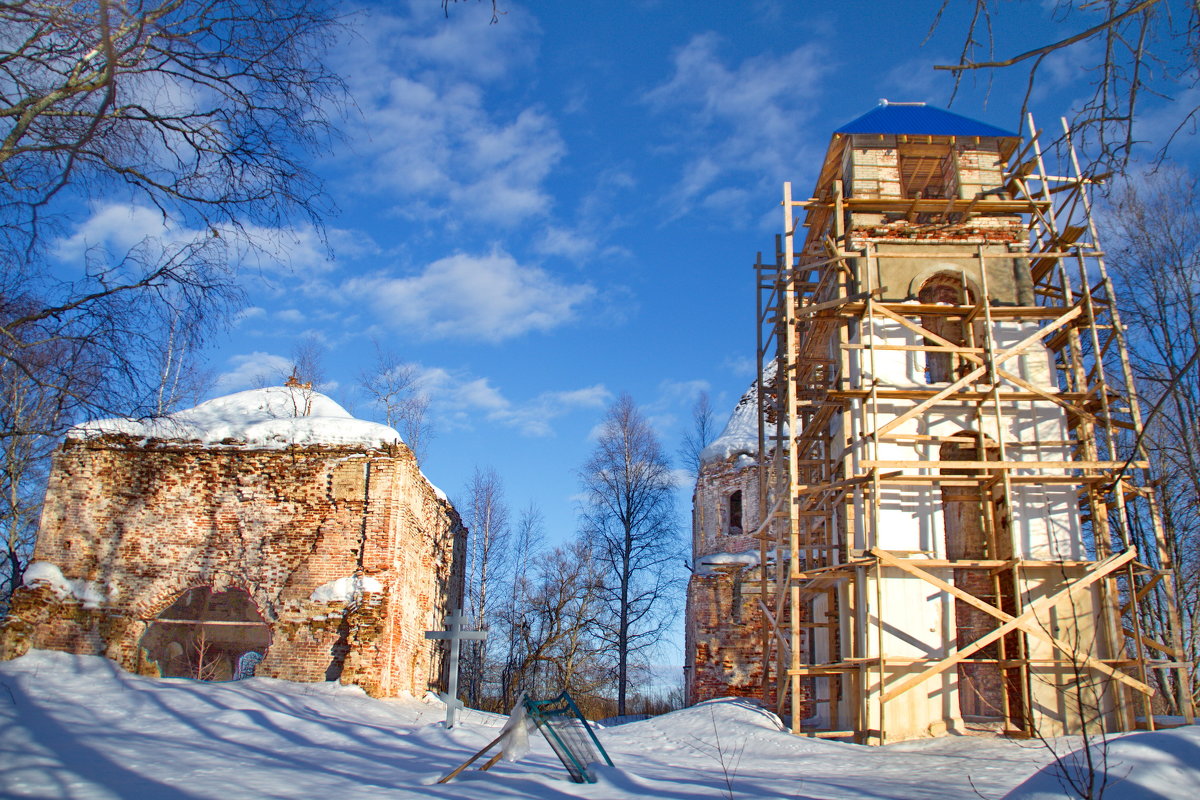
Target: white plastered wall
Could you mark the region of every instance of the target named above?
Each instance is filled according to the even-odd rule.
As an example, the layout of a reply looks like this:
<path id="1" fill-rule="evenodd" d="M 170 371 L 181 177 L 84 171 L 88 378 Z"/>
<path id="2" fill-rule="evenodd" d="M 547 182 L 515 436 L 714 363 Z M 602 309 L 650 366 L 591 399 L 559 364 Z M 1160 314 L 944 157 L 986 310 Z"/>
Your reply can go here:
<path id="1" fill-rule="evenodd" d="M 885 570 L 879 584 L 871 580 L 866 602 L 882 619 L 881 630 L 871 618 L 867 640 L 867 655 L 899 660 L 947 658 L 955 641 L 954 598 L 921 579 L 894 570 Z M 1002 402 L 999 422 L 989 405 L 981 418 L 972 404 L 943 404 L 900 425 L 892 432 L 938 437 L 979 430 L 993 442 L 1005 441 L 1008 461 L 1063 461 L 1072 459 L 1065 413 L 1051 401 L 1023 402 Z M 946 559 L 941 490 L 939 485 L 884 485 L 878 503 L 877 524 L 872 524 L 869 505 L 859 496 L 851 547 L 859 551 L 875 547 L 919 558 Z M 1075 493 L 1071 485 L 1015 484 L 1010 499 L 1015 557 L 1036 560 L 1074 560 L 1084 558 L 1081 526 Z M 950 668 L 887 703 L 885 720 L 871 718 L 870 728 L 885 727 L 889 741 L 937 734 L 958 724 L 957 670 Z M 855 350 L 848 361 L 850 385 L 866 387 L 876 378 L 881 389 L 927 388 L 923 351 Z M 917 405 L 917 400 L 879 400 L 877 418 L 871 419 L 869 400 L 855 400 L 845 414 L 836 417 L 833 439 L 837 449 L 850 448 L 851 475 L 866 472 L 862 462 L 874 456 L 865 438 L 875 425 L 883 425 Z M 1041 343 L 1034 343 L 1025 354 L 1008 359 L 1000 366 L 1045 391 L 1057 392 L 1051 359 Z M 878 461 L 938 461 L 940 446 L 936 441 L 880 441 Z M 898 323 L 878 318 L 863 322 L 878 343 L 921 345 L 923 338 Z M 1006 321 L 993 324 L 993 342 L 999 353 L 1038 331 L 1037 323 Z M 893 666 L 887 672 L 890 687 L 924 666 Z M 930 572 L 953 584 L 953 569 L 931 568 Z M 870 715 L 879 715 L 877 703 L 869 703 Z M 1013 475 L 1036 474 L 1015 469 Z"/>

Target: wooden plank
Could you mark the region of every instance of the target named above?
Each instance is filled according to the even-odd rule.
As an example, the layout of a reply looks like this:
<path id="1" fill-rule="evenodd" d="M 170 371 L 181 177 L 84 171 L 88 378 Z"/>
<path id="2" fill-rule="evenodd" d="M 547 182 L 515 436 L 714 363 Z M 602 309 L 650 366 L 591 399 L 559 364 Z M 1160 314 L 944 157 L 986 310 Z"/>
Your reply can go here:
<path id="1" fill-rule="evenodd" d="M 862 292 L 842 298 L 839 298 L 819 303 L 812 304 L 799 307 L 794 314 L 798 318 L 810 317 L 820 312 L 846 305 L 850 303 L 860 302 L 871 294 L 867 292 Z M 873 290 L 877 293 L 886 290 L 886 286 L 885 288 Z"/>
<path id="2" fill-rule="evenodd" d="M 933 397 L 940 392 L 934 389 L 906 389 L 898 390 L 878 389 L 876 393 L 880 399 L 925 400 Z M 951 403 L 965 401 L 993 400 L 995 395 L 990 391 L 969 390 L 956 392 L 948 399 L 939 398 L 933 403 L 944 402 Z M 864 399 L 870 395 L 870 390 L 862 389 L 829 390 L 824 396 L 836 401 L 842 401 L 854 399 Z M 1000 391 L 1000 399 L 1004 401 L 1040 401 L 1045 399 L 1039 392 L 1011 391 Z M 1068 401 L 1083 401 L 1089 398 L 1088 393 L 1076 392 L 1059 392 L 1058 397 Z"/>
<path id="3" fill-rule="evenodd" d="M 1184 655 L 1181 651 L 1164 644 L 1144 634 L 1139 636 L 1135 636 L 1134 632 L 1127 628 L 1123 628 L 1124 634 L 1130 638 L 1135 638 L 1142 643 L 1174 658 L 1180 658 Z"/>
<path id="4" fill-rule="evenodd" d="M 899 416 L 894 418 L 875 432 L 876 436 L 887 433 L 922 413 L 939 401 L 970 384 L 985 373 L 986 369 L 981 365 L 930 398 L 918 404 Z M 1078 305 L 1014 345 L 996 354 L 992 360 L 992 364 L 997 366 L 1005 361 L 1023 353 L 1025 349 L 1054 331 L 1072 321 L 1081 314 L 1082 310 Z"/>
<path id="5" fill-rule="evenodd" d="M 498 736 L 478 751 L 466 761 L 450 773 L 438 780 L 437 783 L 445 783 L 451 780 L 467 768 L 471 764 L 483 755 L 494 746 L 500 743 L 507 734 L 507 731 Z M 496 760 L 492 759 L 489 766 Z"/>
<path id="6" fill-rule="evenodd" d="M 1077 581 L 1069 584 L 1059 591 L 1032 603 L 1020 616 L 1013 617 L 944 582 L 889 555 L 884 550 L 871 550 L 881 561 L 909 572 L 963 599 L 989 614 L 1007 619 L 1000 626 L 948 657 L 887 691 L 880 700 L 884 703 L 906 692 L 964 660 L 1014 629 L 1019 629 L 1049 642 L 1080 664 L 1089 666 L 1127 684 L 1144 694 L 1154 695 L 1153 688 L 1090 657 L 1073 651 L 1070 644 L 1056 639 L 1036 625 L 1036 614 L 1056 604 L 1062 599 L 1082 590 L 1132 560 L 1135 555 L 1134 551 L 1128 550 L 1097 563 L 1093 572 Z"/>
<path id="7" fill-rule="evenodd" d="M 866 469 L 877 468 L 925 468 L 993 470 L 1040 469 L 1119 469 L 1125 465 L 1125 461 L 978 461 L 923 460 L 915 458 L 907 461 L 891 460 L 864 460 L 859 463 Z M 1143 469 L 1148 468 L 1148 461 L 1132 461 L 1130 467 Z"/>

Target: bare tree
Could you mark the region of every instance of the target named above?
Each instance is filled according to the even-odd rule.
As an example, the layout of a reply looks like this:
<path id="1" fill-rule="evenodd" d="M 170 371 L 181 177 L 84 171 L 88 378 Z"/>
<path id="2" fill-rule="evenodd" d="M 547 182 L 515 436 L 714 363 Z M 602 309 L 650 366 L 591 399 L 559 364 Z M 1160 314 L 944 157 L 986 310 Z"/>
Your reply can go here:
<path id="1" fill-rule="evenodd" d="M 311 334 L 303 337 L 297 342 L 293 349 L 292 360 L 292 376 L 299 382 L 311 384 L 313 388 L 318 388 L 327 381 L 327 377 L 324 364 L 325 356 L 325 346 L 319 338 Z"/>
<path id="2" fill-rule="evenodd" d="M 1106 213 L 1109 262 L 1119 287 L 1117 295 L 1123 322 L 1127 327 L 1133 367 L 1140 397 L 1148 411 L 1143 443 L 1149 454 L 1164 513 L 1167 553 L 1174 565 L 1183 612 L 1183 644 L 1192 665 L 1192 692 L 1198 688 L 1195 666 L 1200 654 L 1200 362 L 1200 184 L 1180 168 L 1163 168 L 1154 173 L 1125 179 L 1113 190 Z M 1147 598 L 1143 612 L 1156 640 L 1165 642 L 1166 600 L 1158 591 Z M 1135 519 L 1133 528 L 1140 557 L 1154 564 L 1158 549 L 1154 530 L 1145 520 Z"/>
<path id="3" fill-rule="evenodd" d="M 477 467 L 467 488 L 466 518 L 470 533 L 468 548 L 467 581 L 468 602 L 477 629 L 488 629 L 496 587 L 503 582 L 506 566 L 507 545 L 510 533 L 507 506 L 504 499 L 503 481 L 491 466 L 485 469 Z M 467 643 L 464 661 L 464 686 L 468 702 L 477 707 L 484 696 L 484 680 L 489 671 L 489 643 L 485 640 Z"/>
<path id="4" fill-rule="evenodd" d="M 421 462 L 425 458 L 432 435 L 432 427 L 428 420 L 429 397 L 419 388 L 419 372 L 416 365 L 404 362 L 397 353 L 382 346 L 378 340 L 373 340 L 375 358 L 370 368 L 359 373 L 359 386 L 368 396 L 375 407 L 383 413 L 384 423 L 390 427 L 397 428 L 405 442 Z"/>
<path id="5" fill-rule="evenodd" d="M 41 226 L 85 196 L 108 192 L 148 202 L 164 214 L 203 230 L 241 227 L 248 221 L 276 227 L 300 211 L 319 226 L 324 209 L 318 182 L 308 167 L 307 152 L 323 146 L 328 130 L 326 112 L 341 94 L 342 82 L 323 62 L 338 23 L 334 6 L 311 0 L 160 0 L 142 3 L 26 1 L 0 5 L 0 25 L 6 33 L 0 59 L 0 180 L 7 188 L 0 206 L 7 246 L 26 253 L 40 241 Z"/>
<path id="6" fill-rule="evenodd" d="M 1053 11 L 1057 19 L 1074 23 L 1076 32 L 1011 56 L 996 56 L 993 19 L 1005 13 L 997 0 L 975 0 L 973 12 L 963 34 L 959 63 L 934 67 L 954 73 L 956 93 L 965 74 L 1012 69 L 1025 70 L 1026 91 L 1018 124 L 1023 124 L 1031 96 L 1050 57 L 1068 50 L 1085 53 L 1090 60 L 1080 68 L 1091 80 L 1092 92 L 1074 111 L 1072 127 L 1094 156 L 1096 172 L 1124 172 L 1137 142 L 1133 125 L 1146 97 L 1166 97 L 1194 86 L 1200 77 L 1200 14 L 1195 3 L 1180 4 L 1164 0 L 1058 0 Z M 1161 145 L 1157 158 L 1161 159 L 1177 134 L 1194 131 L 1200 106 L 1185 107 L 1167 141 Z M 932 27 L 937 28 L 951 0 L 943 0 Z M 1037 35 L 1038 26 L 1023 28 Z"/>
<path id="7" fill-rule="evenodd" d="M 11 361 L 0 361 L 0 429 L 8 433 L 0 437 L 0 519 L 3 525 L 4 548 L 0 558 L 0 613 L 6 609 L 8 598 L 21 584 L 25 566 L 32 551 L 40 509 L 44 493 L 50 454 L 57 440 L 47 433 L 61 430 L 69 395 L 46 387 L 38 378 L 63 356 L 66 344 L 51 340 L 34 347 L 25 356 L 23 366 L 33 374 L 28 374 Z M 0 317 L 6 320 L 28 312 L 30 305 L 18 299 L 0 297 Z M 44 335 L 34 330 L 22 330 L 22 334 L 31 339 L 40 339 Z M 90 384 L 89 380 L 81 376 L 79 384 Z M 37 328 L 36 323 L 26 323 L 27 328 Z"/>
<path id="8" fill-rule="evenodd" d="M 596 618 L 603 613 L 602 592 L 604 588 L 588 543 L 580 540 L 552 550 L 539 559 L 539 569 L 524 571 L 518 579 L 523 597 L 522 605 L 506 608 L 503 621 L 517 642 L 504 673 L 505 702 L 510 704 L 522 690 L 535 695 L 548 696 L 566 689 L 583 706 L 610 708 L 611 699 L 603 703 L 609 676 L 606 643 L 597 634 Z"/>
<path id="9" fill-rule="evenodd" d="M 581 470 L 581 481 L 584 494 L 583 531 L 600 566 L 604 582 L 603 598 L 609 614 L 599 620 L 599 633 L 614 650 L 616 658 L 617 713 L 625 715 L 631 660 L 647 653 L 658 644 L 673 610 L 672 593 L 678 581 L 671 565 L 679 561 L 680 549 L 673 501 L 675 485 L 667 459 L 656 436 L 630 396 L 624 393 L 609 409 L 601 425 L 596 448 Z"/>
<path id="10" fill-rule="evenodd" d="M 701 453 L 712 442 L 716 434 L 713 409 L 707 391 L 701 391 L 692 408 L 692 426 L 684 435 L 679 451 L 679 455 L 693 475 L 698 474 L 701 464 Z"/>
<path id="11" fill-rule="evenodd" d="M 343 86 L 323 61 L 339 23 L 333 5 L 303 0 L 161 0 L 137 3 L 24 1 L 0 5 L 0 257 L 0 392 L 8 403 L 0 423 L 6 469 L 7 582 L 19 581 L 40 489 L 32 489 L 53 439 L 83 417 L 160 415 L 190 394 L 191 358 L 241 300 L 230 260 L 245 255 L 249 230 L 285 230 L 298 219 L 319 226 L 327 205 L 307 164 L 328 138 L 328 110 L 335 108 Z M 144 240 L 124 253 L 92 248 L 80 263 L 64 265 L 51 244 L 98 201 L 152 208 L 163 218 L 163 236 Z M 267 249 L 273 242 L 257 238 L 255 246 Z"/>

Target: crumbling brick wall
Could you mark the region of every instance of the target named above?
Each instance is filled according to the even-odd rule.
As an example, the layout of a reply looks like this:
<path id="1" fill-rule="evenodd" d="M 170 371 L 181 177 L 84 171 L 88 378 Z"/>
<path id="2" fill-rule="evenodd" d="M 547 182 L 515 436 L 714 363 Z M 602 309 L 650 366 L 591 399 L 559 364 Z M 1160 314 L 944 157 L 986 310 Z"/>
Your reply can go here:
<path id="1" fill-rule="evenodd" d="M 190 588 L 246 591 L 269 629 L 270 645 L 256 675 L 302 681 L 338 680 L 359 685 L 374 696 L 419 693 L 441 681 L 440 650 L 422 634 L 442 626 L 442 617 L 461 600 L 466 532 L 453 506 L 422 477 L 411 451 L 399 442 L 385 449 L 328 445 L 264 449 L 194 445 L 109 435 L 85 440 L 68 439 L 55 456 L 33 562 L 54 565 L 76 592 L 39 581 L 18 591 L 0 635 L 0 656 L 11 658 L 33 647 L 107 656 L 131 671 L 156 674 L 159 669 L 139 644 L 150 624 Z M 319 602 L 311 597 L 317 588 L 354 575 L 365 589 L 342 601 Z"/>

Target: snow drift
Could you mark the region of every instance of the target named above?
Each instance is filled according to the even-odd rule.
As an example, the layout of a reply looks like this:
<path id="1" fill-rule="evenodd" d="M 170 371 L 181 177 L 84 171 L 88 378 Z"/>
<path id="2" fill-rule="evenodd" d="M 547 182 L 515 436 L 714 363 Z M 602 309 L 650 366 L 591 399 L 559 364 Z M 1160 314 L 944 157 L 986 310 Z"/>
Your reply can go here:
<path id="1" fill-rule="evenodd" d="M 979 795 L 997 799 L 1052 760 L 1046 747 L 986 737 L 947 737 L 874 748 L 790 735 L 774 715 L 741 699 L 712 701 L 674 713 L 596 732 L 617 766 L 597 768 L 598 784 L 574 785 L 540 736 L 531 737 L 532 753 L 515 763 L 502 762 L 486 773 L 471 769 L 446 785 L 436 781 L 496 737 L 504 717 L 467 711 L 454 731 L 443 729 L 444 706 L 412 699 L 374 700 L 358 689 L 333 683 L 300 684 L 262 678 L 222 684 L 134 676 L 102 658 L 35 651 L 0 666 L 0 798 L 30 798 L 200 800 L 435 798 L 462 800 L 573 798 L 617 800 L 652 797 L 681 799 L 718 797 L 865 800 L 915 797 L 952 800 Z M 1112 784 L 1106 797 L 1181 797 L 1200 782 L 1196 753 L 1200 730 L 1193 727 L 1153 735 L 1136 734 L 1110 742 L 1110 763 L 1120 762 L 1119 777 L 1142 794 L 1119 794 L 1121 784 Z M 1065 797 L 1049 770 L 1022 786 L 1023 797 Z"/>

